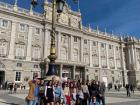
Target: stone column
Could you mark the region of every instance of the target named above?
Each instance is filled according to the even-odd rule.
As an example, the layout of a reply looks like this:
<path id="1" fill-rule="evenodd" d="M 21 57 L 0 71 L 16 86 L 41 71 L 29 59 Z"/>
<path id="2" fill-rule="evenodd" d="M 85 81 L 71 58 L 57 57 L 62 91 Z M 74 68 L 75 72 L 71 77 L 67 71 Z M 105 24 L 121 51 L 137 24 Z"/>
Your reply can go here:
<path id="1" fill-rule="evenodd" d="M 136 49 L 135 44 L 133 49 L 134 49 L 135 62 L 135 67 L 137 71 L 138 68 L 138 64 L 137 63 L 139 62 L 137 62 Z"/>
<path id="2" fill-rule="evenodd" d="M 116 46 L 113 46 L 114 56 L 114 61 L 115 71 L 117 69 L 117 65 L 116 58 Z"/>
<path id="3" fill-rule="evenodd" d="M 131 53 L 131 48 L 132 47 L 128 46 L 128 59 L 127 57 L 129 64 L 128 63 L 129 67 L 129 70 L 132 66 L 131 67 L 132 62 L 132 60 L 131 56 L 132 58 Z"/>
<path id="4" fill-rule="evenodd" d="M 74 64 L 73 69 L 73 74 L 72 72 L 73 76 L 72 76 L 74 80 L 75 78 L 75 72 L 76 66 Z"/>
<path id="5" fill-rule="evenodd" d="M 101 51 L 100 46 L 101 48 L 101 44 L 102 43 L 98 42 L 98 55 L 99 59 L 98 57 L 99 61 L 99 68 L 101 68 Z"/>
<path id="6" fill-rule="evenodd" d="M 106 44 L 106 56 L 107 66 L 108 70 L 110 68 L 109 65 L 109 58 L 108 53 L 109 55 L 108 48 L 108 44 Z"/>
<path id="7" fill-rule="evenodd" d="M 49 40 L 48 38 L 50 34 L 50 31 L 47 29 L 45 29 L 45 37 L 44 41 L 45 41 L 44 54 L 44 58 L 48 58 L 48 54 L 49 56 L 48 52 L 49 54 L 48 50 Z"/>
<path id="8" fill-rule="evenodd" d="M 120 52 L 121 58 L 120 56 L 121 60 L 121 66 L 123 74 L 122 77 L 123 75 L 123 83 L 124 87 L 128 82 L 127 75 L 127 73 L 125 65 L 124 53 L 123 49 L 123 45 L 121 45 L 120 48 Z"/>
<path id="9" fill-rule="evenodd" d="M 60 79 L 62 79 L 62 76 L 63 64 L 60 64 Z"/>
<path id="10" fill-rule="evenodd" d="M 92 42 L 93 41 L 89 40 L 89 48 L 90 60 L 90 67 L 93 67 L 92 58 Z"/>
<path id="11" fill-rule="evenodd" d="M 31 61 L 31 55 L 32 43 L 32 32 L 33 34 L 32 30 L 33 32 L 33 27 L 31 26 L 29 26 L 28 39 L 27 52 L 26 60 L 29 61 Z"/>
<path id="12" fill-rule="evenodd" d="M 70 47 L 69 45 L 70 49 L 70 54 L 68 54 L 69 56 L 69 60 L 72 61 L 73 59 L 73 36 L 71 34 L 70 39 Z"/>
<path id="13" fill-rule="evenodd" d="M 14 53 L 15 45 L 16 31 L 16 25 L 17 23 L 16 22 L 12 22 L 12 26 L 11 35 L 10 45 L 9 50 L 9 54 L 8 58 L 13 59 L 14 59 Z"/>
<path id="14" fill-rule="evenodd" d="M 58 36 L 57 39 L 58 37 L 57 43 L 58 41 L 57 46 L 57 55 L 58 59 L 60 59 L 61 53 L 61 34 L 62 33 L 58 32 Z"/>
<path id="15" fill-rule="evenodd" d="M 83 62 L 83 48 L 84 40 L 81 36 L 81 41 L 80 46 L 81 50 L 80 57 L 81 58 L 80 61 Z"/>
<path id="16" fill-rule="evenodd" d="M 133 66 L 133 69 L 136 70 L 136 65 L 137 61 L 136 60 L 136 56 L 135 45 L 132 45 L 132 52 L 131 56 L 132 54 L 133 64 L 132 62 Z"/>

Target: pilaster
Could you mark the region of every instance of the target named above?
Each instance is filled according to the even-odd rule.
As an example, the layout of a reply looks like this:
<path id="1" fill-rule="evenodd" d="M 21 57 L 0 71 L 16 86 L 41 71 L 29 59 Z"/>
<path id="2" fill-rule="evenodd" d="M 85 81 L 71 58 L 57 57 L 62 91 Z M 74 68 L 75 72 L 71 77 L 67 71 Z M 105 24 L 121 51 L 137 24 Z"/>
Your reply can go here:
<path id="1" fill-rule="evenodd" d="M 33 34 L 32 30 L 33 32 L 33 27 L 31 26 L 29 26 L 28 41 L 27 50 L 27 54 L 26 59 L 27 61 L 31 61 L 31 54 L 32 44 L 31 46 L 32 42 L 32 32 Z"/>
<path id="2" fill-rule="evenodd" d="M 106 56 L 107 66 L 108 70 L 110 68 L 109 65 L 109 57 L 108 53 L 109 55 L 108 48 L 108 44 L 106 44 Z"/>
<path id="3" fill-rule="evenodd" d="M 10 45 L 9 50 L 9 54 L 8 58 L 13 59 L 14 59 L 14 51 L 15 45 L 16 31 L 16 22 L 12 22 L 12 26 L 11 35 Z"/>
<path id="4" fill-rule="evenodd" d="M 137 69 L 136 64 L 137 66 L 136 62 L 137 64 L 136 57 L 135 45 L 132 45 L 132 54 L 133 64 L 132 62 L 133 66 L 133 69 L 136 70 Z"/>
<path id="5" fill-rule="evenodd" d="M 70 47 L 69 45 L 70 49 L 69 60 L 71 60 L 72 62 L 73 58 L 73 36 L 71 34 L 70 39 Z"/>
<path id="6" fill-rule="evenodd" d="M 61 51 L 61 34 L 62 33 L 58 32 L 58 36 L 57 39 L 58 37 L 57 42 L 58 42 L 57 45 L 57 56 L 59 60 L 61 55 L 61 53 L 60 55 Z"/>
<path id="7" fill-rule="evenodd" d="M 81 41 L 80 45 L 81 49 L 80 58 L 81 58 L 80 61 L 83 62 L 83 48 L 84 40 L 81 36 Z"/>
<path id="8" fill-rule="evenodd" d="M 98 55 L 99 59 L 98 57 L 99 61 L 99 68 L 101 68 L 101 50 L 100 46 L 101 48 L 101 43 L 98 42 Z"/>
<path id="9" fill-rule="evenodd" d="M 113 52 L 114 56 L 114 61 L 115 71 L 117 69 L 117 65 L 116 58 L 116 47 L 114 45 L 113 48 L 114 54 Z"/>
<path id="10" fill-rule="evenodd" d="M 74 64 L 73 69 L 73 74 L 72 72 L 73 76 L 72 76 L 74 80 L 75 78 L 75 72 L 76 66 Z"/>
<path id="11" fill-rule="evenodd" d="M 63 64 L 60 64 L 60 77 L 62 80 L 62 76 Z"/>
<path id="12" fill-rule="evenodd" d="M 138 68 L 138 64 L 137 63 L 139 62 L 137 62 L 136 49 L 135 44 L 133 48 L 134 50 L 135 61 L 135 65 L 136 71 Z"/>
<path id="13" fill-rule="evenodd" d="M 49 56 L 48 52 L 49 54 L 48 49 L 49 42 L 48 38 L 50 34 L 50 31 L 47 29 L 45 29 L 45 40 L 43 41 L 45 41 L 44 54 L 44 58 L 48 58 L 48 54 Z"/>
<path id="14" fill-rule="evenodd" d="M 128 82 L 127 73 L 125 65 L 124 53 L 123 49 L 123 45 L 122 44 L 120 48 L 121 60 L 121 66 L 123 73 L 122 75 L 123 79 L 123 85 L 125 86 Z"/>
<path id="15" fill-rule="evenodd" d="M 93 67 L 92 58 L 92 41 L 90 39 L 89 42 L 90 48 L 89 46 L 90 54 L 90 67 Z"/>

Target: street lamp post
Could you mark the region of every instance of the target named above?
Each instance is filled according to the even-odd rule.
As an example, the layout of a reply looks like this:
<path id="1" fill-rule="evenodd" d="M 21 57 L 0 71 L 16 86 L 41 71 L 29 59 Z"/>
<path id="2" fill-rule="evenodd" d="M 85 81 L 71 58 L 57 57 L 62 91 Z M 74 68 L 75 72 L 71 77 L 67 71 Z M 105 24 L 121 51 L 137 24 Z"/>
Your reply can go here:
<path id="1" fill-rule="evenodd" d="M 58 13 L 62 13 L 63 12 L 63 8 L 65 3 L 65 0 L 52 0 L 52 22 L 51 37 L 51 42 L 50 55 L 48 57 L 50 61 L 49 64 L 49 66 L 47 74 L 46 73 L 47 77 L 51 78 L 49 77 L 53 78 L 51 77 L 56 76 L 57 72 L 56 74 L 56 66 L 55 61 L 57 57 L 56 54 L 55 39 L 55 28 L 56 14 L 56 8 Z M 41 64 L 40 62 L 40 67 L 42 67 L 41 70 L 43 70 L 44 72 L 44 70 L 46 67 L 46 62 L 42 62 Z M 33 6 L 34 7 L 38 4 L 37 1 L 38 0 L 32 0 L 31 3 Z M 42 71 L 41 74 L 42 76 L 40 77 L 43 77 L 43 73 Z"/>

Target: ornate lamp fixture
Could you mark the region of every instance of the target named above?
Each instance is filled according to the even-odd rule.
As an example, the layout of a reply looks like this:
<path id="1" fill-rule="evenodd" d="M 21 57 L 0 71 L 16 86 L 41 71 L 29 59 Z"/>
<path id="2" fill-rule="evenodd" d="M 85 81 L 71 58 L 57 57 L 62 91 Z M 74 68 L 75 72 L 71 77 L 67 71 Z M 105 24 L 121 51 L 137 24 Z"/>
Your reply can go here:
<path id="1" fill-rule="evenodd" d="M 63 12 L 63 8 L 65 4 L 65 0 L 56 0 L 56 5 L 57 9 L 56 7 L 58 13 L 62 13 Z"/>

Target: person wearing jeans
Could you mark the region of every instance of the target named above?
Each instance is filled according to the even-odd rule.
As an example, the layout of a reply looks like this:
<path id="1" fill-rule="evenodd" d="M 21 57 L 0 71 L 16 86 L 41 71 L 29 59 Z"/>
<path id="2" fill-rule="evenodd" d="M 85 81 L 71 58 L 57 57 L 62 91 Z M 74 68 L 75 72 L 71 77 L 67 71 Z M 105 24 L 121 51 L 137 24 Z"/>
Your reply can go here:
<path id="1" fill-rule="evenodd" d="M 33 80 L 29 81 L 28 85 L 29 83 L 29 90 L 28 95 L 25 99 L 27 103 L 27 105 L 34 105 L 35 101 L 35 97 L 34 94 L 36 86 L 35 87 L 35 82 L 36 81 Z"/>

